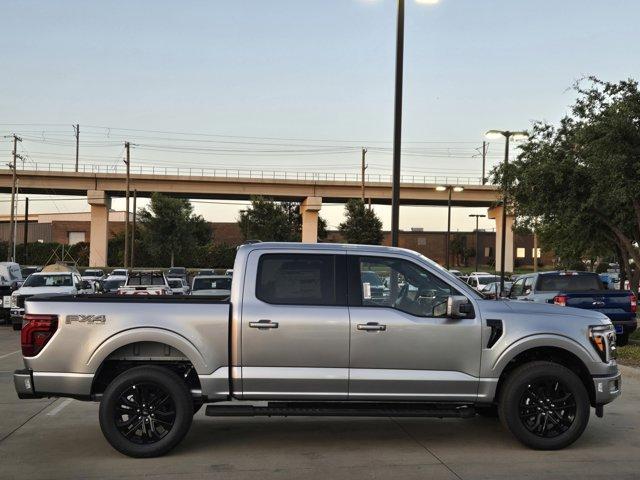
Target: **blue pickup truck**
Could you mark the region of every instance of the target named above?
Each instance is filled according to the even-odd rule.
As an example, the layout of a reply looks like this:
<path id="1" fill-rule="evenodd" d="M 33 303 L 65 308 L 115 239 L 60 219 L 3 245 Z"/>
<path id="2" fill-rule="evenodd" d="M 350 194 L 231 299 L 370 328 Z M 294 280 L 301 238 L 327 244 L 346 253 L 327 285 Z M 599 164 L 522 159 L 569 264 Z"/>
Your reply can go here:
<path id="1" fill-rule="evenodd" d="M 517 278 L 511 289 L 510 298 L 520 300 L 552 303 L 557 305 L 598 311 L 610 318 L 616 329 L 618 345 L 622 346 L 628 343 L 629 336 L 637 327 L 636 313 L 637 305 L 637 298 L 632 292 L 624 290 L 608 290 L 598 275 L 590 272 L 562 271 L 550 271 L 523 275 Z"/>

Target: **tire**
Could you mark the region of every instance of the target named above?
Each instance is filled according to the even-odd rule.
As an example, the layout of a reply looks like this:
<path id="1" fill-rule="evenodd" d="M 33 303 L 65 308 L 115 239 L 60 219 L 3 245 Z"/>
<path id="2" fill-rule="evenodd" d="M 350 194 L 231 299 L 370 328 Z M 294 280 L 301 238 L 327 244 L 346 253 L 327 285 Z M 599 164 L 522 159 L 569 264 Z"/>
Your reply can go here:
<path id="1" fill-rule="evenodd" d="M 561 365 L 544 361 L 535 361 L 516 368 L 508 377 L 502 389 L 498 407 L 499 417 L 504 426 L 522 443 L 531 448 L 541 450 L 554 450 L 561 449 L 575 442 L 584 431 L 589 421 L 590 409 L 590 400 L 586 389 L 579 377 L 572 371 Z"/>
<path id="2" fill-rule="evenodd" d="M 629 340 L 629 333 L 624 333 L 616 336 L 616 345 L 619 346 L 624 346 L 628 344 Z"/>
<path id="3" fill-rule="evenodd" d="M 184 437 L 191 426 L 194 406 L 190 391 L 182 378 L 169 369 L 157 366 L 139 366 L 123 372 L 110 383 L 104 393 L 100 404 L 99 419 L 102 432 L 109 443 L 118 451 L 128 456 L 140 458 L 161 456 L 173 449 Z"/>

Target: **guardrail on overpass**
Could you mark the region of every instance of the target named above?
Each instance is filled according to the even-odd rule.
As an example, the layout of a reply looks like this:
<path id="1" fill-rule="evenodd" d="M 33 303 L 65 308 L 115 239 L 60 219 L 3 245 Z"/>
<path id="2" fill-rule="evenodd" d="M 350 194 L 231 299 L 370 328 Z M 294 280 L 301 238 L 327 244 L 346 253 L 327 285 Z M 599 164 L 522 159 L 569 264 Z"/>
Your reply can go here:
<path id="1" fill-rule="evenodd" d="M 346 173 L 247 169 L 180 167 L 145 165 L 133 165 L 130 170 L 130 174 L 196 177 L 207 177 L 251 179 L 321 181 L 335 182 L 362 182 L 362 176 L 358 173 Z M 482 177 L 466 176 L 434 175 L 401 175 L 401 183 L 422 184 L 465 185 L 482 185 Z M 101 174 L 126 174 L 126 167 L 121 164 L 106 165 L 102 164 L 79 164 L 78 173 Z M 28 163 L 24 169 L 39 172 L 64 172 L 75 173 L 75 165 L 70 163 Z M 365 183 L 391 183 L 393 176 L 384 174 L 365 174 Z"/>

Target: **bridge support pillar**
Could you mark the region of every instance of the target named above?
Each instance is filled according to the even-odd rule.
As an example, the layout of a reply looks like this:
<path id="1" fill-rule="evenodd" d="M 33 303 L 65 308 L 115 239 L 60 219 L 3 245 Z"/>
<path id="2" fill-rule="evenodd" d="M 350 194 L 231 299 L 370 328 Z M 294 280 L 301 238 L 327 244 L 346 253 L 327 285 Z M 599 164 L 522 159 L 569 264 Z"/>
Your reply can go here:
<path id="1" fill-rule="evenodd" d="M 488 219 L 495 219 L 496 225 L 495 250 L 495 267 L 498 273 L 501 269 L 502 229 L 502 218 L 503 206 L 496 206 L 488 209 Z M 505 244 L 506 248 L 505 253 L 505 272 L 514 272 L 514 236 L 513 227 L 515 218 L 508 210 L 506 220 L 506 240 Z"/>
<path id="2" fill-rule="evenodd" d="M 308 197 L 301 203 L 300 210 L 302 217 L 302 243 L 317 243 L 318 235 L 318 224 L 319 212 L 322 206 L 322 197 Z"/>
<path id="3" fill-rule="evenodd" d="M 90 251 L 89 266 L 95 267 L 100 266 L 107 266 L 108 238 L 108 223 L 111 200 L 104 191 L 94 190 L 89 190 L 87 193 L 87 199 L 91 209 L 90 242 Z"/>

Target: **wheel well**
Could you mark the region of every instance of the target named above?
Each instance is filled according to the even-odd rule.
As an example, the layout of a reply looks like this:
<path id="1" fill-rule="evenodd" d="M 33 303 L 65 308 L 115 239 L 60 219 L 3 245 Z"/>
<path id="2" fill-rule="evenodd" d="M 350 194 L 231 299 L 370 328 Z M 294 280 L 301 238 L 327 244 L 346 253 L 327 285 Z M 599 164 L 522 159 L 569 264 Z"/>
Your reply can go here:
<path id="1" fill-rule="evenodd" d="M 190 390 L 201 390 L 199 378 L 191 361 L 180 351 L 164 343 L 152 342 L 136 342 L 119 348 L 110 354 L 102 363 L 98 369 L 94 378 L 91 391 L 92 396 L 102 394 L 110 383 L 119 375 L 129 369 L 143 365 L 155 365 L 170 369 L 184 379 Z"/>
<path id="2" fill-rule="evenodd" d="M 588 392 L 591 404 L 595 406 L 595 392 L 592 378 L 589 371 L 582 361 L 577 356 L 570 352 L 561 348 L 555 347 L 539 347 L 522 352 L 512 359 L 503 370 L 499 379 L 494 398 L 494 402 L 498 401 L 502 386 L 504 385 L 505 381 L 514 369 L 524 364 L 534 361 L 548 361 L 562 365 L 573 371 L 580 379 Z"/>

